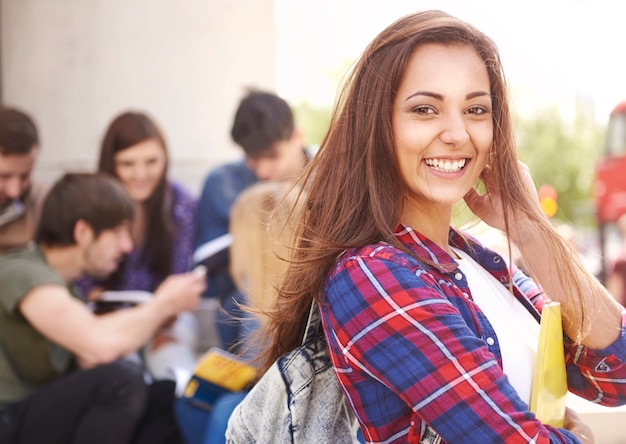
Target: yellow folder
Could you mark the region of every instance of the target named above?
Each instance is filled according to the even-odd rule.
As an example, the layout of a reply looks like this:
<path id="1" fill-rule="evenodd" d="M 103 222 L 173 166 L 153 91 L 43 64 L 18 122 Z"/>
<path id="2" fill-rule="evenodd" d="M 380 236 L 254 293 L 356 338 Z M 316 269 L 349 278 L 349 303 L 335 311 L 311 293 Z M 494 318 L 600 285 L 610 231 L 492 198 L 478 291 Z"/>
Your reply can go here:
<path id="1" fill-rule="evenodd" d="M 555 301 L 546 301 L 542 313 L 536 362 L 534 372 L 530 403 L 530 409 L 541 422 L 556 427 L 563 427 L 566 407 L 567 383 L 564 350 L 561 310 L 560 303 Z"/>
<path id="2" fill-rule="evenodd" d="M 238 392 L 244 390 L 254 379 L 256 375 L 256 369 L 233 354 L 216 347 L 211 347 L 199 360 L 189 381 L 184 390 L 183 397 L 189 399 L 192 403 L 210 411 L 219 397 L 228 392 Z"/>

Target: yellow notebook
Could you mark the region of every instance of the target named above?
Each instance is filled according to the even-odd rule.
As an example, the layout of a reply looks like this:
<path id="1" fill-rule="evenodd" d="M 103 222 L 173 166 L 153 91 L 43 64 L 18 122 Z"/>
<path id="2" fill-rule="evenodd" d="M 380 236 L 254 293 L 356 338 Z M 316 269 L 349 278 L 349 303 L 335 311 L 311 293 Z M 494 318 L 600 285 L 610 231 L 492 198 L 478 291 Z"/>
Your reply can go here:
<path id="1" fill-rule="evenodd" d="M 188 383 L 184 390 L 183 397 L 188 398 L 194 403 L 208 410 L 212 409 L 215 402 L 221 395 L 227 392 L 238 392 L 244 390 L 254 379 L 256 375 L 256 369 L 233 354 L 216 347 L 213 347 L 200 358 Z"/>
<path id="2" fill-rule="evenodd" d="M 541 422 L 556 427 L 563 427 L 566 407 L 567 383 L 564 350 L 561 307 L 559 302 L 551 301 L 546 301 L 542 313 L 536 362 L 534 371 L 530 405 L 530 409 Z"/>

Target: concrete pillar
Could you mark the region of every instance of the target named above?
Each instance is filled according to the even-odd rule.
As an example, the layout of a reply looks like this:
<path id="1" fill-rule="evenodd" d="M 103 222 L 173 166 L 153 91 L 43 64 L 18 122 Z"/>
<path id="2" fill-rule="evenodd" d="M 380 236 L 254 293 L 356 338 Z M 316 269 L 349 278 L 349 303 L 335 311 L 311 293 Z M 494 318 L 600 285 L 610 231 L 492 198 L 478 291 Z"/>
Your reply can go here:
<path id="1" fill-rule="evenodd" d="M 238 149 L 231 143 L 229 133 L 234 110 L 247 85 L 275 90 L 276 40 L 274 0 L 187 0 L 183 2 L 144 0 L 0 0 L 0 33 L 2 100 L 5 104 L 21 107 L 33 115 L 41 132 L 42 149 L 36 172 L 43 179 L 52 180 L 65 170 L 94 170 L 101 136 L 114 115 L 129 108 L 146 111 L 152 115 L 162 128 L 170 148 L 172 175 L 197 192 L 204 176 L 214 165 L 241 155 Z"/>

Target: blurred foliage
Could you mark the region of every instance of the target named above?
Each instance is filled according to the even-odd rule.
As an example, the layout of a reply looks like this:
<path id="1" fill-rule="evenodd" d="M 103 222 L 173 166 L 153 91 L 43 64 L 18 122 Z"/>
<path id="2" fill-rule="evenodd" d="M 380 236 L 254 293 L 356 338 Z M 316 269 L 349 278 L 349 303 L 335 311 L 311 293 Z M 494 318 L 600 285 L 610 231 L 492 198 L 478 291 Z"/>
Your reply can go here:
<path id="1" fill-rule="evenodd" d="M 305 101 L 291 105 L 294 112 L 294 116 L 299 127 L 303 129 L 305 133 L 306 143 L 309 145 L 320 145 L 326 134 L 330 120 L 333 108 L 333 104 L 326 106 L 316 106 Z M 335 85 L 336 90 L 335 93 L 339 94 L 344 80 L 349 74 L 355 62 L 353 58 L 342 58 L 335 67 L 324 67 L 322 71 L 328 81 L 328 85 Z"/>
<path id="2" fill-rule="evenodd" d="M 604 140 L 605 127 L 597 124 L 593 116 L 587 113 L 577 113 L 573 120 L 564 120 L 557 107 L 553 106 L 534 113 L 533 117 L 519 117 L 517 124 L 518 157 L 530 167 L 537 189 L 544 185 L 551 185 L 557 192 L 558 211 L 554 217 L 557 221 L 574 223 L 580 226 L 589 226 L 595 224 L 592 193 L 593 187 L 594 167 L 601 154 Z"/>
<path id="3" fill-rule="evenodd" d="M 307 145 L 320 145 L 327 131 L 332 111 L 332 107 L 316 107 L 306 102 L 302 102 L 293 106 L 294 116 L 298 126 L 304 131 L 305 140 Z"/>
<path id="4" fill-rule="evenodd" d="M 579 226 L 591 226 L 595 224 L 592 195 L 592 185 L 594 174 L 594 166 L 599 157 L 604 141 L 605 127 L 598 125 L 590 113 L 579 113 L 572 119 L 563 119 L 557 106 L 537 110 L 530 116 L 516 116 L 516 131 L 519 158 L 528 165 L 533 175 L 537 189 L 546 184 L 552 186 L 557 192 L 558 211 L 553 218 L 560 222 L 574 223 Z M 302 101 L 294 109 L 296 120 L 305 133 L 307 144 L 320 145 L 327 130 L 332 108 L 328 107 L 316 107 Z M 461 207 L 455 211 L 455 224 L 462 224 L 473 218 L 468 210 Z"/>

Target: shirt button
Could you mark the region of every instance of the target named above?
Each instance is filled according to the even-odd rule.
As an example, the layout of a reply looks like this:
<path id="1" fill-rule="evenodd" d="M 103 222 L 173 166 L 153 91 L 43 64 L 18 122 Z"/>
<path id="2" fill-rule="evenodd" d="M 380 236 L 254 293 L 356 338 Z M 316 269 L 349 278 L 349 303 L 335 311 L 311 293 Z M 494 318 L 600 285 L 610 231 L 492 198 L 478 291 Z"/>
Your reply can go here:
<path id="1" fill-rule="evenodd" d="M 457 272 L 454 277 L 455 279 L 459 281 L 461 280 L 463 276 L 462 277 L 462 273 L 458 272 Z"/>
<path id="2" fill-rule="evenodd" d="M 595 370 L 596 372 L 603 373 L 609 372 L 611 370 L 609 365 L 603 360 L 596 366 Z"/>
<path id="3" fill-rule="evenodd" d="M 491 337 L 488 337 L 487 339 L 486 337 L 486 341 L 489 346 L 493 346 L 495 344 L 495 340 Z"/>

